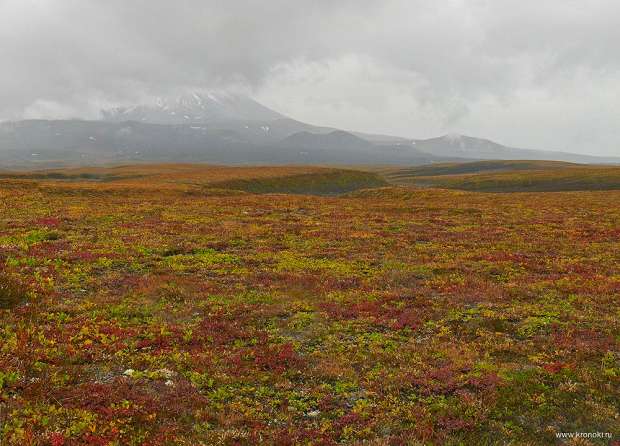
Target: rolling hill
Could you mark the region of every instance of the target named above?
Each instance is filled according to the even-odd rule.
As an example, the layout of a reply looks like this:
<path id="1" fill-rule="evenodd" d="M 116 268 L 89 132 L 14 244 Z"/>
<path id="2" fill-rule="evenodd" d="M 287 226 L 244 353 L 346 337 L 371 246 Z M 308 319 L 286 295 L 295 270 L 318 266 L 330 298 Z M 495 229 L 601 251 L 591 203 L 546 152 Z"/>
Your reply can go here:
<path id="1" fill-rule="evenodd" d="M 487 192 L 539 192 L 593 190 L 620 190 L 620 166 L 588 165 L 549 161 L 520 161 L 491 161 L 464 163 L 447 163 L 403 169 L 390 169 L 383 171 L 384 177 L 393 184 Z"/>

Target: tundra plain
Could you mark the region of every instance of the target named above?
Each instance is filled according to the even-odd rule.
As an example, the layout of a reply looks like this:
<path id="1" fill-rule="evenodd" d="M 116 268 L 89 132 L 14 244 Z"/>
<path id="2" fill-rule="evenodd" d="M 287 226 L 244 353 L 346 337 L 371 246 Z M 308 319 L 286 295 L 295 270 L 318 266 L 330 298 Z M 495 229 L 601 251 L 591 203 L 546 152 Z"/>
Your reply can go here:
<path id="1" fill-rule="evenodd" d="M 380 169 L 359 170 L 323 167 L 225 167 L 194 165 L 143 165 L 0 173 L 0 439 L 6 445 L 297 445 L 369 444 L 382 445 L 559 444 L 557 432 L 620 432 L 620 194 L 617 168 L 536 164 L 524 166 L 431 166 L 428 170 Z M 590 439 L 588 444 L 609 444 L 609 439 Z M 611 187 L 591 187 L 607 180 Z"/>

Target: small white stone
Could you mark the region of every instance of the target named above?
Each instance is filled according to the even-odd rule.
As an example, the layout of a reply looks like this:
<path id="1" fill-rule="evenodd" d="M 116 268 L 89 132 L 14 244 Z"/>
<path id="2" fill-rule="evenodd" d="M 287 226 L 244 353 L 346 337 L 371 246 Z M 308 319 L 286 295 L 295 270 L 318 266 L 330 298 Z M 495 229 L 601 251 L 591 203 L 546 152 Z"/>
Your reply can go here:
<path id="1" fill-rule="evenodd" d="M 131 377 L 136 372 L 132 369 L 128 369 L 124 371 L 123 375 Z"/>
<path id="2" fill-rule="evenodd" d="M 166 368 L 162 369 L 157 370 L 157 374 L 161 376 L 163 378 L 170 379 L 175 376 L 176 376 L 176 372 Z"/>

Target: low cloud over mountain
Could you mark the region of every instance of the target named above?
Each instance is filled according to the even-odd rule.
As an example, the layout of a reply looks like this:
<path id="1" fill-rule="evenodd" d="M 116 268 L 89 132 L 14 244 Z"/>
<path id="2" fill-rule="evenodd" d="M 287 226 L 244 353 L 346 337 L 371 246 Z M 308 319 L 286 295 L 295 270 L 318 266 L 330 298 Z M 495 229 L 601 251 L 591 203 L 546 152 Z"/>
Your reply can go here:
<path id="1" fill-rule="evenodd" d="M 329 127 L 319 127 L 289 118 L 243 95 L 217 92 L 201 93 L 195 92 L 174 98 L 158 98 L 152 103 L 102 110 L 102 120 L 26 120 L 0 123 L 0 166 L 46 166 L 58 164 L 86 164 L 137 161 L 172 161 L 241 164 L 263 163 L 272 164 L 426 164 L 435 162 L 480 159 L 548 159 L 577 162 L 618 162 L 620 159 L 600 158 L 566 153 L 509 148 L 488 140 L 458 135 L 448 135 L 438 138 L 413 140 L 396 136 L 353 133 Z"/>

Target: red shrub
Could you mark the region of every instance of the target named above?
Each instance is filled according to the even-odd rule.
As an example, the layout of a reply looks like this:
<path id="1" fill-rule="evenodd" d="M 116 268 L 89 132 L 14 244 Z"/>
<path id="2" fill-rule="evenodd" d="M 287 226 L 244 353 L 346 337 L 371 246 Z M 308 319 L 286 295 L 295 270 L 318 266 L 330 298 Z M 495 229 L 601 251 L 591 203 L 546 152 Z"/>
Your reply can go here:
<path id="1" fill-rule="evenodd" d="M 49 438 L 51 446 L 64 446 L 66 440 L 64 434 L 59 432 L 55 432 L 51 434 L 50 434 Z"/>
<path id="2" fill-rule="evenodd" d="M 555 374 L 566 368 L 570 368 L 571 367 L 567 364 L 563 362 L 552 362 L 554 363 L 550 363 L 543 365 L 543 368 L 548 372 L 552 374 Z"/>
<path id="3" fill-rule="evenodd" d="M 34 224 L 40 226 L 49 227 L 47 228 L 56 227 L 60 224 L 60 219 L 53 217 L 46 217 L 44 218 L 40 218 L 36 220 L 35 220 Z"/>
<path id="4" fill-rule="evenodd" d="M 290 368 L 301 366 L 302 361 L 298 354 L 294 351 L 292 344 L 289 343 L 281 345 L 254 348 L 254 364 L 260 369 L 277 373 L 282 373 Z"/>

